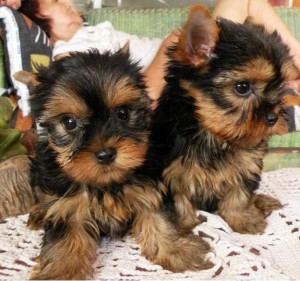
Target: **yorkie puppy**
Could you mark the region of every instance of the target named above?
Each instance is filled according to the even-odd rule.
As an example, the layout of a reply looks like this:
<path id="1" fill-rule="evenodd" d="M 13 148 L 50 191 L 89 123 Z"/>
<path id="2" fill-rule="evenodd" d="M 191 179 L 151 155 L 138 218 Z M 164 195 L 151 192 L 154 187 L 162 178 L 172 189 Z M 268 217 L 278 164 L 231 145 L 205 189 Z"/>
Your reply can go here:
<path id="1" fill-rule="evenodd" d="M 189 19 L 181 32 L 178 43 L 168 49 L 169 60 L 166 71 L 166 83 L 153 116 L 152 133 L 150 139 L 149 157 L 143 172 L 153 179 L 163 182 L 169 192 L 166 199 L 178 215 L 178 225 L 189 230 L 198 223 L 195 213 L 196 209 L 215 211 L 225 220 L 234 231 L 253 234 L 263 232 L 266 226 L 266 218 L 272 211 L 283 207 L 278 200 L 266 195 L 254 193 L 260 183 L 264 156 L 267 151 L 268 140 L 272 134 L 286 132 L 287 122 L 281 94 L 284 87 L 288 69 L 291 64 L 288 49 L 276 32 L 268 34 L 263 26 L 256 25 L 248 21 L 244 24 L 238 24 L 222 18 L 214 20 L 206 9 L 199 4 L 191 7 Z"/>
<path id="2" fill-rule="evenodd" d="M 32 113 L 42 130 L 36 151 L 36 156 L 32 158 L 31 169 L 32 185 L 39 187 L 44 195 L 39 204 L 32 208 L 27 225 L 32 229 L 43 227 L 45 231 L 38 263 L 33 272 L 32 279 L 84 279 L 92 277 L 93 271 L 92 265 L 95 260 L 97 243 L 102 235 L 114 237 L 126 233 L 129 228 L 141 247 L 142 254 L 152 261 L 169 270 L 178 271 L 202 269 L 207 266 L 201 253 L 209 251 L 209 246 L 200 237 L 177 228 L 162 207 L 162 198 L 165 191 L 163 185 L 153 186 L 143 182 L 143 176 L 136 174 L 136 169 L 143 164 L 148 147 L 149 127 L 151 117 L 150 100 L 147 95 L 142 75 L 137 63 L 130 60 L 128 49 L 124 48 L 113 54 L 108 53 L 100 54 L 95 50 L 84 53 L 77 53 L 52 63 L 49 68 L 41 68 L 36 75 L 24 72 L 17 73 L 15 78 L 30 85 L 30 102 Z"/>

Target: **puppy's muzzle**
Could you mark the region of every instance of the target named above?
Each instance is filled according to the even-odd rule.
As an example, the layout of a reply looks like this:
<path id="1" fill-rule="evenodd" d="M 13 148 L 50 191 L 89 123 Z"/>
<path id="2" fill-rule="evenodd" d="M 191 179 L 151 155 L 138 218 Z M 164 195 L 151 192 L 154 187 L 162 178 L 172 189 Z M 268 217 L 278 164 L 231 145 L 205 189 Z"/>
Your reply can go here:
<path id="1" fill-rule="evenodd" d="M 100 164 L 108 165 L 112 163 L 115 160 L 117 152 L 116 151 L 114 148 L 107 148 L 100 150 L 95 153 L 95 155 Z"/>

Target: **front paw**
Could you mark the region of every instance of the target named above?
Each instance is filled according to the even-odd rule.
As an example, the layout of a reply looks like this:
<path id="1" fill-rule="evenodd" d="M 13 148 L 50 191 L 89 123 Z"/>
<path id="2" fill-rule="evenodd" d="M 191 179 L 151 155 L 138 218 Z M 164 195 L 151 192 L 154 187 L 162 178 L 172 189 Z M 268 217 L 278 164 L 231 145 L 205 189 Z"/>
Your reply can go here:
<path id="1" fill-rule="evenodd" d="M 254 203 L 255 207 L 259 209 L 264 217 L 266 217 L 270 215 L 273 210 L 277 210 L 282 208 L 283 206 L 280 202 L 280 201 L 273 197 L 262 194 L 256 194 L 254 198 Z"/>
<path id="2" fill-rule="evenodd" d="M 30 280 L 44 280 L 42 279 L 47 280 L 44 278 L 42 278 L 41 274 L 40 276 L 41 271 L 41 267 L 40 265 L 39 258 L 37 258 L 38 264 L 33 267 L 33 269 L 31 273 Z"/>
<path id="3" fill-rule="evenodd" d="M 198 216 L 194 215 L 188 216 L 185 217 L 180 220 L 180 218 L 177 222 L 177 226 L 178 224 L 180 228 L 187 231 L 191 231 L 193 229 L 198 225 L 202 223 L 207 221 L 207 217 L 204 216 L 199 214 Z"/>
<path id="4" fill-rule="evenodd" d="M 223 218 L 228 224 L 232 229 L 234 231 L 244 234 L 256 234 L 263 233 L 267 225 L 266 219 L 265 218 L 262 214 L 259 209 L 258 209 L 253 205 L 252 205 L 247 209 L 237 210 L 229 212 L 225 213 L 227 214 L 222 215 Z"/>
<path id="5" fill-rule="evenodd" d="M 204 241 L 201 237 L 193 234 L 189 234 L 184 236 L 180 237 L 175 241 L 170 241 L 170 244 L 165 247 L 160 248 L 154 261 L 156 263 L 160 265 L 165 269 L 169 270 L 173 272 L 196 271 L 200 270 L 209 269 L 215 265 L 206 259 L 206 254 L 212 250 L 208 243 Z"/>
<path id="6" fill-rule="evenodd" d="M 243 207 L 232 210 L 227 208 L 226 211 L 220 214 L 233 230 L 240 233 L 257 234 L 263 233 L 267 225 L 266 217 L 271 214 L 272 211 L 282 208 L 282 204 L 276 199 L 266 195 L 262 194 L 255 194 L 251 199 L 247 208 Z"/>
<path id="7" fill-rule="evenodd" d="M 38 204 L 34 206 L 30 211 L 27 223 L 27 227 L 32 230 L 38 230 L 43 228 L 45 222 L 46 210 L 43 206 L 42 204 Z"/>
<path id="8" fill-rule="evenodd" d="M 40 262 L 34 267 L 30 277 L 31 280 L 85 280 L 92 277 L 93 273 L 93 269 L 91 265 L 88 267 L 85 266 L 86 260 L 85 262 L 84 257 L 80 257 L 82 258 L 82 263 L 78 262 L 77 264 L 75 257 L 75 264 L 72 264 L 72 257 L 68 262 L 68 258 L 64 259 L 63 261 L 49 262 L 42 266 Z"/>

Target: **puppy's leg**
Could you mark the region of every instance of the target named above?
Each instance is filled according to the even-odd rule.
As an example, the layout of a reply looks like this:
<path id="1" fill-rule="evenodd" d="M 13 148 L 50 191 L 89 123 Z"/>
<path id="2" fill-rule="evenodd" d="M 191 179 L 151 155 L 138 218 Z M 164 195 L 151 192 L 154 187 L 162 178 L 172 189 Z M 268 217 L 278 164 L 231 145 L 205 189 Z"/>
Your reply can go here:
<path id="1" fill-rule="evenodd" d="M 133 188 L 126 192 L 127 198 L 131 197 L 129 201 L 133 202 L 134 207 L 137 211 L 132 230 L 133 235 L 141 246 L 141 252 L 145 257 L 155 263 L 160 265 L 165 269 L 175 272 L 182 272 L 188 270 L 196 270 L 212 268 L 213 264 L 205 259 L 206 254 L 211 250 L 209 245 L 199 236 L 179 230 L 167 217 L 163 212 L 159 211 L 161 202 L 161 198 L 159 193 L 153 188 L 146 187 L 142 188 Z"/>
<path id="2" fill-rule="evenodd" d="M 170 223 L 162 213 L 156 212 L 144 212 L 143 214 L 139 214 L 134 224 L 133 230 L 133 234 L 136 238 L 137 242 L 141 245 L 141 251 L 144 256 L 155 263 L 160 265 L 165 269 L 175 272 L 182 272 L 188 270 L 198 270 L 211 268 L 214 265 L 205 259 L 206 254 L 211 250 L 209 245 L 199 236 L 189 233 L 180 233 L 180 231 L 176 229 L 174 224 Z"/>
<path id="3" fill-rule="evenodd" d="M 51 206 L 47 213 L 45 228 L 45 233 L 42 246 L 41 253 L 38 260 L 38 264 L 32 272 L 31 279 L 74 279 L 81 280 L 92 276 L 93 272 L 92 265 L 96 258 L 96 237 L 99 237 L 97 225 L 89 216 L 89 212 L 85 196 L 78 195 L 61 199 Z"/>
<path id="4" fill-rule="evenodd" d="M 192 197 L 195 197 L 196 187 L 193 181 L 194 175 L 199 173 L 190 168 L 196 166 L 190 163 L 182 164 L 183 160 L 180 156 L 179 158 L 175 160 L 164 170 L 163 175 L 163 179 L 165 184 L 168 188 L 173 197 L 174 205 L 176 212 L 176 222 L 182 229 L 190 230 L 205 220 L 205 217 L 196 217 L 196 209 L 192 203 L 193 202 Z"/>
<path id="5" fill-rule="evenodd" d="M 85 225 L 67 225 L 63 223 L 59 223 L 55 226 L 50 226 L 46 231 L 43 242 L 41 253 L 38 260 L 39 262 L 37 266 L 35 266 L 30 279 L 36 280 L 71 279 L 81 280 L 92 276 L 93 272 L 92 265 L 96 257 L 96 241 L 89 235 L 85 229 Z"/>
<path id="6" fill-rule="evenodd" d="M 196 210 L 192 204 L 191 202 L 191 198 L 188 198 L 186 195 L 187 192 L 176 192 L 174 195 L 174 203 L 178 218 L 177 223 L 182 228 L 187 230 L 191 230 L 197 225 L 205 221 L 206 221 L 206 217 L 199 215 L 197 218 L 196 214 Z"/>
<path id="7" fill-rule="evenodd" d="M 233 188 L 226 193 L 224 198 L 219 202 L 219 213 L 229 225 L 233 230 L 242 233 L 249 233 L 254 234 L 261 233 L 265 230 L 267 223 L 265 218 L 274 210 L 281 208 L 282 206 L 279 201 L 271 197 L 264 195 L 252 195 L 243 188 Z"/>

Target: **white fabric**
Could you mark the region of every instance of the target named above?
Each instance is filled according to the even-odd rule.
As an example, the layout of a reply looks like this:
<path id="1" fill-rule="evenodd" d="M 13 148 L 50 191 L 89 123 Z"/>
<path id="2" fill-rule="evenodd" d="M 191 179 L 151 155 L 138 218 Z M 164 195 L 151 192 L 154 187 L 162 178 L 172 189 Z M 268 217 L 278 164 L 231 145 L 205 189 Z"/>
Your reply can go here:
<path id="1" fill-rule="evenodd" d="M 159 266 L 153 264 L 140 255 L 139 247 L 128 234 L 124 239 L 116 240 L 103 239 L 99 244 L 97 260 L 94 265 L 95 271 L 94 279 L 103 280 L 240 280 L 262 281 L 267 280 L 300 280 L 300 169 L 283 169 L 263 174 L 260 192 L 271 195 L 281 200 L 284 205 L 283 209 L 273 212 L 268 219 L 268 227 L 263 235 L 245 235 L 233 232 L 223 220 L 218 215 L 200 212 L 207 216 L 208 220 L 195 228 L 195 234 L 200 230 L 212 238 L 205 238 L 210 243 L 214 250 L 209 256 L 211 260 L 215 265 L 212 269 L 196 272 L 174 273 L 164 270 Z M 0 224 L 1 241 L 0 246 L 0 279 L 12 280 L 29 278 L 32 266 L 36 263 L 32 260 L 39 254 L 43 231 L 30 231 L 25 228 L 27 214 L 14 218 L 10 218 Z"/>
<path id="2" fill-rule="evenodd" d="M 294 106 L 294 117 L 295 131 L 300 131 L 300 107 L 298 106 Z"/>
<path id="3" fill-rule="evenodd" d="M 132 59 L 139 61 L 142 67 L 147 67 L 151 63 L 161 44 L 162 39 L 150 39 L 146 37 L 140 38 L 135 35 L 130 35 L 130 34 L 115 30 L 110 22 L 106 21 L 93 26 L 84 26 L 78 30 L 76 34 L 68 41 L 59 40 L 54 44 L 53 57 L 72 51 L 85 51 L 90 48 L 94 48 L 99 49 L 100 52 L 109 51 L 114 52 L 121 48 L 129 41 L 130 43 L 130 51 Z"/>
<path id="4" fill-rule="evenodd" d="M 6 27 L 7 37 L 7 44 L 8 48 L 9 56 L 10 73 L 9 74 L 14 86 L 17 91 L 17 93 L 20 97 L 20 100 L 18 102 L 19 107 L 22 109 L 24 116 L 28 116 L 30 109 L 28 102 L 29 95 L 29 91 L 26 85 L 14 79 L 13 74 L 18 71 L 23 70 L 21 50 L 21 43 L 19 34 L 18 29 L 18 25 L 14 16 L 12 12 L 8 7 L 2 6 L 0 9 L 0 17 L 4 22 Z"/>

